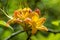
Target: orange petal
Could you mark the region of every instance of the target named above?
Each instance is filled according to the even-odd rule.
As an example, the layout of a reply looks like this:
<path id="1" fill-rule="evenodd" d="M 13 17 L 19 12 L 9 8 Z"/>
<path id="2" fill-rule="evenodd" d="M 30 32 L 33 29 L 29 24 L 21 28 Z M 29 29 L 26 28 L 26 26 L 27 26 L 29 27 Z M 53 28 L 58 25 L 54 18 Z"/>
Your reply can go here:
<path id="1" fill-rule="evenodd" d="M 7 28 L 13 21 L 13 19 L 12 19 L 8 20 L 8 22 L 6 24 Z"/>
<path id="2" fill-rule="evenodd" d="M 17 10 L 15 11 L 14 12 L 14 16 L 16 16 L 17 18 L 17 14 L 20 14 L 21 13 Z"/>
<path id="3" fill-rule="evenodd" d="M 30 18 L 27 18 L 23 21 L 26 23 L 32 25 L 31 20 Z"/>

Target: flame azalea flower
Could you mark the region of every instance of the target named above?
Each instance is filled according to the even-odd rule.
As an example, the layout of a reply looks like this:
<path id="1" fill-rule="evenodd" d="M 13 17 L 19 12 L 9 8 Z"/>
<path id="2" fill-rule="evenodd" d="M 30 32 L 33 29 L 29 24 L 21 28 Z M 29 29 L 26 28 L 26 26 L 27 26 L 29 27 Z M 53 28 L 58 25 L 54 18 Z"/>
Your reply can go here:
<path id="1" fill-rule="evenodd" d="M 37 30 L 44 30 L 44 31 L 48 31 L 48 29 L 43 25 L 46 19 L 46 18 L 42 17 L 41 18 L 39 17 L 40 11 L 39 9 L 36 9 L 35 11 L 32 11 L 30 8 L 19 9 L 19 10 L 17 10 L 14 12 L 13 19 L 10 20 L 7 22 L 7 24 L 10 24 L 11 22 L 22 23 L 23 24 L 23 23 L 26 23 L 28 25 L 29 24 L 30 25 L 30 29 L 32 29 L 31 33 L 32 32 L 32 34 L 35 34 L 37 32 Z M 24 22 L 22 23 L 22 22 Z M 28 27 L 28 26 L 27 26 Z M 26 27 L 25 28 L 26 28 Z"/>
<path id="2" fill-rule="evenodd" d="M 39 13 L 35 11 L 33 12 L 32 13 L 33 17 L 32 15 L 31 18 L 27 18 L 26 17 L 25 22 L 30 24 L 32 26 L 30 26 L 32 30 L 32 34 L 35 34 L 37 31 L 38 30 L 48 31 L 48 29 L 43 25 L 46 19 L 47 18 L 42 17 L 40 18 L 38 14 Z"/>
<path id="3" fill-rule="evenodd" d="M 41 18 L 39 19 L 34 17 L 32 20 L 32 23 L 33 25 L 31 27 L 32 28 L 32 34 L 35 34 L 37 32 L 37 30 L 44 30 L 44 31 L 48 31 L 48 29 L 43 24 L 45 22 L 46 19 L 45 18 Z M 33 19 L 35 19 L 34 21 Z M 35 21 L 36 20 L 36 21 Z"/>
<path id="4" fill-rule="evenodd" d="M 29 16 L 29 10 L 32 10 L 30 8 L 19 9 L 14 11 L 14 14 L 13 17 L 12 17 L 13 19 L 11 19 L 7 22 L 7 25 L 14 22 L 14 21 L 17 21 L 17 20 L 20 21 L 20 20 L 23 20 Z M 19 19 L 19 20 L 18 20 Z"/>
<path id="5" fill-rule="evenodd" d="M 28 19 L 25 19 L 26 23 L 28 23 L 32 26 L 30 26 L 32 30 L 32 34 L 35 34 L 37 31 L 38 30 L 48 31 L 48 29 L 43 25 L 46 19 L 47 18 L 41 17 L 43 18 L 39 18 L 39 17 L 35 15 L 31 18 L 33 19 L 26 18 Z"/>

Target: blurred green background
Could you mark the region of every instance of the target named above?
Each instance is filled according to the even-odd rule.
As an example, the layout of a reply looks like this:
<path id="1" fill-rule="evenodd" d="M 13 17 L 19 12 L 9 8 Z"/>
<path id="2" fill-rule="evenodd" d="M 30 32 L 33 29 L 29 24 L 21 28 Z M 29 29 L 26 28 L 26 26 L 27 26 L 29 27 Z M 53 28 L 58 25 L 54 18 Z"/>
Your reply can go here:
<path id="1" fill-rule="evenodd" d="M 1 10 L 2 9 L 3 9 L 5 13 L 11 17 L 12 17 L 13 14 L 15 10 L 21 8 L 22 6 L 23 8 L 28 6 L 27 5 L 28 5 L 33 11 L 35 8 L 39 8 L 41 12 L 41 16 L 43 16 L 47 18 L 47 19 L 44 25 L 48 28 L 55 30 L 60 30 L 60 0 L 0 0 L 0 9 L 1 7 L 0 12 L 0 40 L 4 40 L 10 36 L 13 32 L 13 30 L 9 27 L 10 28 L 5 27 L 6 23 L 9 19 Z M 60 40 L 60 33 L 55 34 L 53 33 L 43 32 L 39 31 L 35 34 L 37 35 L 32 35 L 31 38 L 31 40 Z M 12 38 L 11 40 L 26 40 L 28 36 L 27 36 L 26 32 L 22 32 L 24 33 L 21 33 Z M 15 32 L 19 30 L 23 30 L 22 29 L 20 25 L 13 25 L 12 28 L 13 26 L 14 32 Z M 27 4 L 26 6 L 24 3 L 28 3 Z"/>

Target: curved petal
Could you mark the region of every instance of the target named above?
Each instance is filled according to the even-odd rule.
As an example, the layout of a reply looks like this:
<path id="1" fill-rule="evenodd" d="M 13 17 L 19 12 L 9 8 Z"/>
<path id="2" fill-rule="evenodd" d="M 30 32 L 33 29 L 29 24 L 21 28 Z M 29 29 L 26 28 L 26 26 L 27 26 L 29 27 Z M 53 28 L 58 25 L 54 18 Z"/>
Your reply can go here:
<path id="1" fill-rule="evenodd" d="M 40 26 L 42 27 L 35 27 L 39 30 L 48 31 L 48 29 L 43 25 Z"/>
<path id="2" fill-rule="evenodd" d="M 37 21 L 37 25 L 41 25 L 44 24 L 44 23 L 46 19 L 46 18 L 43 17 L 41 18 Z"/>

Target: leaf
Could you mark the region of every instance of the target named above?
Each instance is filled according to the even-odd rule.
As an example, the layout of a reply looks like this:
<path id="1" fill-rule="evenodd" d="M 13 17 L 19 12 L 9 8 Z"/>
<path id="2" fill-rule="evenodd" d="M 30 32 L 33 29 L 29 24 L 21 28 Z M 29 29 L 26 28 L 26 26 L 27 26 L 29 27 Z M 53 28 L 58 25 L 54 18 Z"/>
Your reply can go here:
<path id="1" fill-rule="evenodd" d="M 1 35 L 0 40 L 6 40 L 4 39 L 11 35 L 12 32 L 14 31 L 12 27 L 11 26 L 7 27 L 6 26 L 6 22 L 5 22 L 1 20 L 0 21 L 0 37 Z"/>
<path id="2" fill-rule="evenodd" d="M 0 38 L 2 40 L 4 40 L 12 34 L 12 31 L 9 29 L 4 29 L 4 30 Z"/>
<path id="3" fill-rule="evenodd" d="M 31 40 L 39 40 L 35 37 L 37 36 L 31 36 Z"/>
<path id="4" fill-rule="evenodd" d="M 58 20 L 54 21 L 52 21 L 52 24 L 56 26 L 59 26 L 60 21 Z"/>
<path id="5" fill-rule="evenodd" d="M 1 20 L 0 21 L 0 26 L 2 26 L 4 28 L 10 28 L 12 31 L 13 29 L 11 26 L 7 27 L 6 26 L 6 22 L 5 22 Z"/>
<path id="6" fill-rule="evenodd" d="M 1 26 L 0 29 L 0 36 L 1 36 L 4 30 Z"/>
<path id="7" fill-rule="evenodd" d="M 26 40 L 27 39 L 27 35 L 26 32 L 22 32 L 24 33 L 21 33 L 10 39 L 11 40 Z"/>

